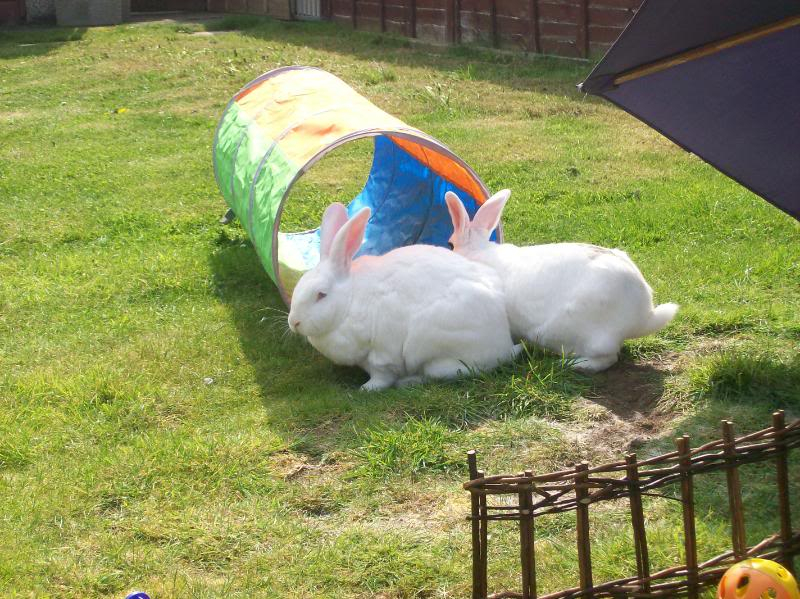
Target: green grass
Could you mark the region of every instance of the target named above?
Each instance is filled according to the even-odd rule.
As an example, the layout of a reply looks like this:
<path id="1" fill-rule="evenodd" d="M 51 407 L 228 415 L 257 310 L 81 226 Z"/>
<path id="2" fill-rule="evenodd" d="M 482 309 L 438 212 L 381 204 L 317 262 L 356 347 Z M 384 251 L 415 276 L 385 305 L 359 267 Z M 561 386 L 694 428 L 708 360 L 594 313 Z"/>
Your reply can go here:
<path id="1" fill-rule="evenodd" d="M 464 452 L 475 447 L 488 473 L 555 470 L 579 459 L 607 460 L 634 446 L 644 456 L 670 448 L 672 436 L 687 430 L 698 442 L 716 437 L 719 419 L 732 418 L 741 431 L 762 428 L 776 407 L 800 416 L 800 229 L 796 222 L 608 104 L 580 95 L 574 87 L 590 70 L 589 63 L 497 55 L 476 48 L 435 49 L 331 26 L 232 18 L 213 23 L 217 36 L 193 36 L 203 24 L 143 25 L 84 30 L 10 29 L 0 35 L 0 312 L 0 596 L 117 597 L 137 587 L 156 597 L 462 597 L 468 595 L 470 563 Z M 280 299 L 240 227 L 218 225 L 224 206 L 213 179 L 209 151 L 217 119 L 233 92 L 261 72 L 284 64 L 314 64 L 340 75 L 380 107 L 446 142 L 494 188 L 512 188 L 504 229 L 512 242 L 582 241 L 624 248 L 642 268 L 658 299 L 683 305 L 677 320 L 657 336 L 627 343 L 620 366 L 595 377 L 578 376 L 558 357 L 534 351 L 511 366 L 469 380 L 370 394 L 358 392 L 364 373 L 332 365 L 299 339 L 284 336 Z M 285 223 L 292 228 L 315 227 L 327 202 L 356 195 L 369 168 L 370 144 L 348 145 L 313 169 L 293 193 Z M 576 583 L 573 520 L 566 516 L 543 519 L 536 532 L 541 589 L 556 590 Z M 597 579 L 629 574 L 634 562 L 621 507 L 593 514 Z M 727 545 L 723 480 L 713 478 L 698 488 L 700 546 L 705 556 Z M 654 563 L 666 567 L 680 559 L 679 513 L 673 501 L 654 499 L 647 516 Z M 751 541 L 775 528 L 769 470 L 754 468 L 744 479 Z M 512 526 L 493 535 L 492 588 L 517 586 L 517 532 Z"/>
<path id="2" fill-rule="evenodd" d="M 356 473 L 372 476 L 399 474 L 405 475 L 456 469 L 461 464 L 460 456 L 455 456 L 447 449 L 455 443 L 457 433 L 436 420 L 427 418 L 417 419 L 412 416 L 398 427 L 382 426 L 373 427 L 363 436 L 362 445 L 354 454 L 357 459 L 362 462 L 362 467 Z"/>

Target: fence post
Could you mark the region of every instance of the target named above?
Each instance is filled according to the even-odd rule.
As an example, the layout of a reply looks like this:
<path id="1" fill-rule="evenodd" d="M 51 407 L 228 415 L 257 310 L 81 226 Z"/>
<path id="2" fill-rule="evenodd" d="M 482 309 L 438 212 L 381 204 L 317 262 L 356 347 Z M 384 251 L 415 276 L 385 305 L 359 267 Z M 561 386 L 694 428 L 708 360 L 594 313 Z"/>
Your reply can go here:
<path id="1" fill-rule="evenodd" d="M 497 0 L 490 0 L 491 28 L 492 44 L 495 48 L 499 47 L 499 36 L 498 32 L 497 11 Z"/>
<path id="2" fill-rule="evenodd" d="M 646 579 L 650 577 L 649 557 L 646 534 L 641 493 L 639 486 L 639 475 L 637 457 L 635 453 L 625 455 L 626 465 L 626 477 L 628 484 L 635 549 L 637 565 L 637 576 L 645 582 L 641 582 L 641 590 L 646 592 L 650 591 L 650 583 Z"/>
<path id="3" fill-rule="evenodd" d="M 412 38 L 417 38 L 416 23 L 416 0 L 407 0 L 408 4 L 408 21 L 409 29 L 408 36 Z"/>
<path id="4" fill-rule="evenodd" d="M 588 476 L 585 472 L 589 467 L 588 462 L 581 462 L 575 466 L 575 484 L 577 527 L 577 543 L 581 590 L 589 590 L 593 587 L 589 527 L 588 490 L 585 483 Z"/>
<path id="5" fill-rule="evenodd" d="M 522 599 L 536 599 L 535 567 L 534 526 L 532 491 L 527 490 L 519 492 L 520 536 L 520 553 L 522 577 Z M 532 477 L 532 471 L 525 471 L 525 477 Z"/>
<path id="6" fill-rule="evenodd" d="M 461 0 L 454 0 L 454 43 L 459 44 L 462 42 L 461 19 Z"/>
<path id="7" fill-rule="evenodd" d="M 698 599 L 698 568 L 695 525 L 693 479 L 691 471 L 691 463 L 689 439 L 687 434 L 675 441 L 680 459 L 681 477 L 681 496 L 683 507 L 683 519 L 688 589 L 688 598 L 693 599 Z"/>
<path id="8" fill-rule="evenodd" d="M 472 0 L 472 21 L 471 19 L 473 30 L 473 41 L 479 39 L 479 33 L 480 29 L 478 25 L 478 9 L 476 0 Z"/>
<path id="9" fill-rule="evenodd" d="M 386 0 L 379 0 L 380 16 L 380 29 L 382 33 L 386 33 Z"/>
<path id="10" fill-rule="evenodd" d="M 746 543 L 744 513 L 741 495 L 740 479 L 736 463 L 736 454 L 734 428 L 731 421 L 722 420 L 722 433 L 724 444 L 724 452 L 727 464 L 726 475 L 731 521 L 732 544 L 734 555 L 738 561 L 744 558 L 747 550 Z"/>
<path id="11" fill-rule="evenodd" d="M 353 30 L 357 28 L 357 0 L 352 0 L 351 3 L 352 13 L 351 18 Z"/>
<path id="12" fill-rule="evenodd" d="M 479 496 L 475 493 L 470 491 L 471 505 L 472 546 L 473 562 L 473 588 L 472 595 L 473 599 L 483 599 L 486 594 L 481 594 L 485 584 L 485 571 L 481 571 L 481 527 L 479 503 Z M 479 478 L 477 467 L 477 458 L 475 449 L 467 452 L 468 465 L 471 481 Z"/>
<path id="13" fill-rule="evenodd" d="M 772 414 L 773 428 L 775 432 L 776 440 L 779 444 L 776 454 L 776 474 L 778 491 L 781 545 L 780 558 L 780 563 L 794 574 L 794 561 L 792 556 L 787 554 L 787 548 L 792 538 L 792 530 L 789 489 L 787 452 L 783 438 L 785 426 L 785 415 L 783 409 Z"/>
<path id="14" fill-rule="evenodd" d="M 528 47 L 529 51 L 532 50 L 536 53 L 541 53 L 541 47 L 539 29 L 538 4 L 538 0 L 529 0 L 528 5 Z"/>
<path id="15" fill-rule="evenodd" d="M 445 7 L 445 39 L 447 43 L 455 43 L 455 0 L 446 0 Z"/>
<path id="16" fill-rule="evenodd" d="M 481 599 L 487 598 L 488 594 L 488 519 L 487 497 L 486 494 L 481 493 L 478 498 L 479 499 L 480 533 L 480 561 L 481 583 Z M 478 478 L 485 478 L 485 471 L 478 470 L 477 474 Z"/>
<path id="17" fill-rule="evenodd" d="M 581 57 L 586 58 L 589 56 L 589 19 L 588 0 L 580 0 L 579 5 L 580 13 L 578 17 L 578 23 L 576 45 Z"/>

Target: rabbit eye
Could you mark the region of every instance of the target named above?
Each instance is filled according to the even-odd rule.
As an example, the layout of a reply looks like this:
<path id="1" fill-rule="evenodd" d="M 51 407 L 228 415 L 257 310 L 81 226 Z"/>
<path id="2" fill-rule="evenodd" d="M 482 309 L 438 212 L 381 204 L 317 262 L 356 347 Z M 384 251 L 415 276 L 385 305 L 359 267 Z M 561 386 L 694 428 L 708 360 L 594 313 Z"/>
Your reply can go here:
<path id="1" fill-rule="evenodd" d="M 321 292 L 320 291 L 317 295 L 316 301 L 319 301 L 327 297 L 327 293 Z"/>
<path id="2" fill-rule="evenodd" d="M 449 242 L 448 241 L 448 245 L 450 250 L 454 250 L 454 246 L 453 243 Z"/>

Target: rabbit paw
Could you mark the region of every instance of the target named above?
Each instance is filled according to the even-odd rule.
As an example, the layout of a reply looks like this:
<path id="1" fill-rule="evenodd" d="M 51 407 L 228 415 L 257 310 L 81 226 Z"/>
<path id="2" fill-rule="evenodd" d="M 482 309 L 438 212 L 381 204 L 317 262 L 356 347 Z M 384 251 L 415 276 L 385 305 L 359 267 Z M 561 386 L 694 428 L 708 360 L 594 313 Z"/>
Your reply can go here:
<path id="1" fill-rule="evenodd" d="M 393 378 L 382 375 L 372 375 L 370 379 L 359 388 L 363 391 L 377 391 L 389 388 L 395 382 Z"/>
<path id="2" fill-rule="evenodd" d="M 591 358 L 577 357 L 574 364 L 573 368 L 578 371 L 590 374 L 596 373 L 607 369 L 618 361 L 618 356 L 616 353 L 602 356 L 595 356 Z"/>

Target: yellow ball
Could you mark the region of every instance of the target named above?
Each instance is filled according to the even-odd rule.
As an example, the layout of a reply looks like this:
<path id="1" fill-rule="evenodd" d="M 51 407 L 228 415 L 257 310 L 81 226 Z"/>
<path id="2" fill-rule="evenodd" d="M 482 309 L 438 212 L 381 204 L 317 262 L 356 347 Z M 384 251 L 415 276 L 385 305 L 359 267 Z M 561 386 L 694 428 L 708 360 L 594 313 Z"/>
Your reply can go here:
<path id="1" fill-rule="evenodd" d="M 800 599 L 800 593 L 797 583 L 792 575 L 787 569 L 773 561 L 757 558 L 753 558 L 741 562 L 731 567 L 725 574 L 720 582 L 718 589 L 718 599 Z"/>

